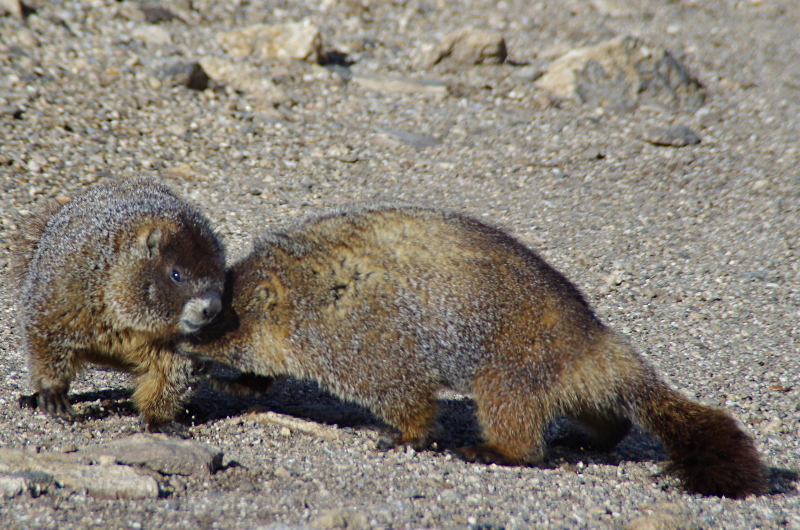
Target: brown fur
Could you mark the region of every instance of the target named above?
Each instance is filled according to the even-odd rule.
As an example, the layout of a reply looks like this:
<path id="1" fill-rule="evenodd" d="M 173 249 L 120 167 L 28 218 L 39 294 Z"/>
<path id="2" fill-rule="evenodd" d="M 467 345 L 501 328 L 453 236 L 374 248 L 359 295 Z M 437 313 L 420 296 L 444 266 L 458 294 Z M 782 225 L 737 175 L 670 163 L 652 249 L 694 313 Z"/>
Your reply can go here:
<path id="1" fill-rule="evenodd" d="M 436 411 L 435 391 L 445 386 L 474 396 L 485 443 L 460 450 L 467 460 L 513 464 L 538 463 L 545 455 L 544 431 L 553 418 L 565 414 L 584 426 L 598 448 L 610 450 L 626 435 L 633 421 L 663 438 L 674 467 L 690 492 L 737 497 L 762 491 L 762 467 L 752 442 L 726 413 L 690 402 L 667 387 L 625 340 L 600 323 L 577 288 L 530 250 L 505 233 L 464 216 L 419 207 L 380 205 L 353 208 L 306 221 L 284 232 L 268 234 L 257 241 L 253 252 L 230 269 L 224 310 L 215 329 L 209 329 L 206 340 L 180 346 L 185 352 L 229 363 L 243 371 L 266 376 L 287 375 L 314 380 L 337 395 L 364 405 L 400 431 L 398 442 L 423 448 L 428 442 Z"/>
<path id="2" fill-rule="evenodd" d="M 136 387 L 133 399 L 150 430 L 159 430 L 168 425 L 189 394 L 202 365 L 173 351 L 175 340 L 211 321 L 221 306 L 220 298 L 224 282 L 224 250 L 203 216 L 165 187 L 150 179 L 137 179 L 98 186 L 60 208 L 48 208 L 49 215 L 35 216 L 20 239 L 24 244 L 19 250 L 21 327 L 22 346 L 28 351 L 34 396 L 20 401 L 60 417 L 69 418 L 75 415 L 68 398 L 69 384 L 86 363 L 99 364 L 134 373 Z"/>

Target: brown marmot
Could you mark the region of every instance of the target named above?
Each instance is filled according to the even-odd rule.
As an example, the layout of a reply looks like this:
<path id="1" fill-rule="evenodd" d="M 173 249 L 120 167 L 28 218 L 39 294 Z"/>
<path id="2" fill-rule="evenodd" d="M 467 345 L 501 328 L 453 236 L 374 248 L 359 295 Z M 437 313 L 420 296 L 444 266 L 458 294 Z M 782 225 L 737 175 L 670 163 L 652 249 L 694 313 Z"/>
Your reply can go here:
<path id="1" fill-rule="evenodd" d="M 607 328 L 596 316 L 577 288 L 527 247 L 500 230 L 463 215 L 421 207 L 385 204 L 346 208 L 258 238 L 250 255 L 229 268 L 223 311 L 201 341 L 199 336 L 177 348 L 189 355 L 223 361 L 249 374 L 310 378 L 339 397 L 363 405 L 401 431 L 395 442 L 426 447 L 436 412 L 436 391 L 444 386 L 474 396 L 485 443 L 458 450 L 468 460 L 514 465 L 539 462 L 544 456 L 546 427 L 555 416 L 566 415 L 584 427 L 597 448 L 610 450 L 627 434 L 632 422 L 663 438 L 674 469 L 690 492 L 738 497 L 763 491 L 763 468 L 753 442 L 726 412 L 694 403 L 668 387 L 620 335 Z"/>
<path id="2" fill-rule="evenodd" d="M 21 404 L 37 407 L 57 417 L 68 418 L 75 415 L 67 396 L 70 383 L 85 363 L 103 364 L 135 374 L 134 401 L 150 431 L 167 427 L 187 397 L 202 365 L 173 351 L 174 342 L 181 336 L 192 333 L 218 315 L 225 278 L 223 248 L 205 216 L 153 179 L 141 178 L 99 185 L 62 206 L 50 204 L 44 214 L 32 220 L 24 235 L 17 272 L 21 280 L 19 302 L 22 345 L 28 354 L 34 396 L 21 399 Z"/>

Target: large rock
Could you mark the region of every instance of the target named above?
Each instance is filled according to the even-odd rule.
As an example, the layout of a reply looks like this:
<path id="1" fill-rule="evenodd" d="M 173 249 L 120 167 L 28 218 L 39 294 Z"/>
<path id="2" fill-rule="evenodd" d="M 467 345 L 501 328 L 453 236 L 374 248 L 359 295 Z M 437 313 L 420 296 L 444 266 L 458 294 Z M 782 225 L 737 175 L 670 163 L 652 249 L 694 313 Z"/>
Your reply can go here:
<path id="1" fill-rule="evenodd" d="M 536 81 L 536 85 L 559 98 L 572 99 L 584 104 L 612 109 L 632 109 L 643 103 L 650 103 L 673 109 L 682 108 L 697 109 L 704 103 L 705 92 L 702 86 L 673 55 L 664 49 L 649 47 L 636 37 L 622 36 L 596 45 L 573 50 L 552 62 L 543 76 Z"/>
<path id="2" fill-rule="evenodd" d="M 257 24 L 241 29 L 218 33 L 215 37 L 216 42 L 230 54 L 238 59 L 252 56 L 257 59 L 285 59 L 304 60 L 318 63 L 322 48 L 322 39 L 318 28 L 307 19 L 300 22 L 275 25 Z"/>
<path id="3" fill-rule="evenodd" d="M 221 467 L 223 454 L 218 449 L 206 444 L 163 436 L 139 434 L 100 446 L 90 446 L 72 453 L 37 453 L 0 447 L 0 497 L 14 497 L 28 491 L 35 496 L 47 491 L 49 484 L 103 498 L 116 499 L 141 499 L 158 497 L 160 490 L 159 484 L 153 475 L 207 475 L 216 471 Z M 138 472 L 137 467 L 150 469 Z"/>
<path id="4" fill-rule="evenodd" d="M 139 474 L 133 467 L 112 465 L 87 465 L 78 461 L 74 454 L 41 453 L 43 454 L 30 453 L 20 450 L 0 448 L 0 472 L 8 476 L 24 477 L 33 473 L 44 474 L 52 478 L 58 486 L 72 490 L 87 493 L 98 498 L 130 499 L 157 498 L 159 493 L 158 483 L 152 477 Z M 27 479 L 24 479 L 25 488 L 29 488 Z"/>
<path id="5" fill-rule="evenodd" d="M 207 444 L 173 438 L 161 435 L 137 434 L 132 436 L 97 447 L 91 447 L 77 453 L 84 458 L 98 459 L 104 456 L 111 456 L 118 464 L 135 465 L 142 465 L 163 474 L 172 475 L 190 475 L 215 473 L 222 465 L 223 453 L 218 449 Z"/>
<path id="6" fill-rule="evenodd" d="M 474 65 L 475 64 L 498 64 L 504 62 L 507 56 L 507 50 L 505 41 L 502 35 L 494 31 L 480 30 L 469 27 L 457 30 L 446 35 L 430 56 L 421 62 L 433 65 L 447 58 L 458 63 Z"/>

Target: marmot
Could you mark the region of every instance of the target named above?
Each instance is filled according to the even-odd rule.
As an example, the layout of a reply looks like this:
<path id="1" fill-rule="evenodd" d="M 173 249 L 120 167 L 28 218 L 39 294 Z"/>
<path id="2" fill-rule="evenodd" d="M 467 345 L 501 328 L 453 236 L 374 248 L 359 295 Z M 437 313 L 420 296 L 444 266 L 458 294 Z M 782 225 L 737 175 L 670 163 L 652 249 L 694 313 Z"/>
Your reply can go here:
<path id="1" fill-rule="evenodd" d="M 688 491 L 736 498 L 763 491 L 763 468 L 753 442 L 726 412 L 694 403 L 668 387 L 622 337 L 602 324 L 577 288 L 523 244 L 506 233 L 464 215 L 416 206 L 384 204 L 349 207 L 258 238 L 250 255 L 229 268 L 223 311 L 207 331 L 177 348 L 188 355 L 222 361 L 250 374 L 310 378 L 341 398 L 361 404 L 401 431 L 395 442 L 425 448 L 436 412 L 436 391 L 444 386 L 473 396 L 485 443 L 458 450 L 466 460 L 513 465 L 536 463 L 544 458 L 546 426 L 555 416 L 566 415 L 584 427 L 598 449 L 610 450 L 627 434 L 632 422 L 663 438 L 672 465 Z"/>
<path id="2" fill-rule="evenodd" d="M 201 363 L 176 353 L 172 348 L 179 337 L 194 332 L 212 320 L 220 310 L 225 275 L 223 247 L 204 215 L 151 178 L 140 178 L 97 186 L 64 205 L 50 204 L 43 215 L 33 219 L 24 234 L 17 274 L 21 280 L 19 303 L 22 347 L 27 351 L 34 395 L 19 401 L 66 419 L 75 415 L 66 394 L 72 381 L 85 362 L 106 365 L 135 374 L 134 401 L 150 431 L 168 427 L 202 368 Z"/>

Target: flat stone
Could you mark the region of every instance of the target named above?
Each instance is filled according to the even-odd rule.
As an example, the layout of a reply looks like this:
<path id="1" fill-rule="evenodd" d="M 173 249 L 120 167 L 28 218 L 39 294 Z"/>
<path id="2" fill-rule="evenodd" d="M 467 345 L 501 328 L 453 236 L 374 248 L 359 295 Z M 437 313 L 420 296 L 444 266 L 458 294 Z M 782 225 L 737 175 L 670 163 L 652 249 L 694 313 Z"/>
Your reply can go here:
<path id="1" fill-rule="evenodd" d="M 516 81 L 525 82 L 534 82 L 544 74 L 545 69 L 542 64 L 531 64 L 516 68 L 511 73 L 510 77 Z"/>
<path id="2" fill-rule="evenodd" d="M 93 497 L 111 499 L 138 499 L 157 498 L 159 494 L 158 483 L 152 477 L 141 475 L 132 467 L 117 465 L 75 465 L 59 467 L 53 474 L 56 481 L 60 486 L 79 491 L 84 490 Z"/>
<path id="3" fill-rule="evenodd" d="M 641 133 L 641 138 L 647 142 L 659 146 L 675 147 L 677 148 L 700 143 L 700 138 L 688 127 L 684 125 L 677 125 L 669 128 L 663 127 L 650 126 L 643 129 Z"/>
<path id="4" fill-rule="evenodd" d="M 24 473 L 43 473 L 51 477 L 58 486 L 72 490 L 87 493 L 98 498 L 123 499 L 157 498 L 159 493 L 158 483 L 152 477 L 141 475 L 132 467 L 114 465 L 94 466 L 81 463 L 76 457 L 79 453 L 64 454 L 56 453 L 29 453 L 20 450 L 0 448 L 0 473 L 11 474 L 24 477 L 27 485 L 31 482 Z"/>
<path id="5" fill-rule="evenodd" d="M 572 99 L 583 104 L 613 109 L 628 110 L 640 105 L 649 104 L 675 109 L 683 107 L 693 109 L 699 108 L 704 102 L 705 92 L 701 84 L 667 50 L 648 46 L 642 40 L 629 36 L 621 36 L 596 45 L 572 50 L 551 63 L 543 76 L 536 81 L 537 86 L 559 98 Z"/>
<path id="6" fill-rule="evenodd" d="M 98 447 L 91 447 L 79 452 L 79 457 L 83 459 L 89 458 L 98 459 L 104 456 L 113 456 L 117 463 L 131 465 L 143 465 L 159 473 L 171 475 L 175 474 L 182 475 L 207 474 L 212 473 L 221 468 L 223 453 L 218 449 L 207 444 L 173 438 L 164 435 L 142 434 L 138 434 Z"/>
<path id="7" fill-rule="evenodd" d="M 615 17 L 631 16 L 642 10 L 641 2 L 638 0 L 591 0 L 591 4 L 600 14 Z"/>
<path id="8" fill-rule="evenodd" d="M 368 90 L 390 93 L 416 93 L 431 94 L 441 96 L 445 96 L 448 92 L 448 88 L 446 84 L 438 81 L 423 81 L 393 76 L 378 74 L 357 74 L 352 78 L 352 82 Z"/>
<path id="9" fill-rule="evenodd" d="M 136 39 L 150 45 L 161 46 L 171 44 L 172 40 L 170 33 L 165 29 L 159 26 L 151 24 L 143 24 L 131 30 L 131 36 Z"/>
<path id="10" fill-rule="evenodd" d="M 625 526 L 625 530 L 694 530 L 699 527 L 686 517 L 665 513 L 642 516 L 635 519 Z"/>
<path id="11" fill-rule="evenodd" d="M 304 60 L 318 63 L 322 48 L 322 38 L 319 30 L 310 20 L 306 19 L 300 22 L 274 25 L 258 24 L 252 25 L 242 29 L 218 33 L 215 37 L 215 41 L 232 56 L 238 58 L 244 58 L 252 55 L 259 59 L 285 59 Z"/>
<path id="12" fill-rule="evenodd" d="M 316 529 L 327 530 L 339 528 L 348 528 L 348 523 L 347 519 L 348 513 L 346 509 L 332 509 L 322 513 L 309 522 L 311 527 Z"/>
<path id="13" fill-rule="evenodd" d="M 375 127 L 375 129 L 378 133 L 386 135 L 400 141 L 417 149 L 423 149 L 427 147 L 431 147 L 436 146 L 442 143 L 441 139 L 426 135 L 404 132 L 381 127 Z"/>
<path id="14" fill-rule="evenodd" d="M 177 178 L 191 182 L 194 181 L 202 181 L 206 180 L 203 174 L 197 171 L 194 167 L 187 163 L 181 163 L 174 166 L 168 167 L 161 171 L 166 175 L 175 178 Z"/>

